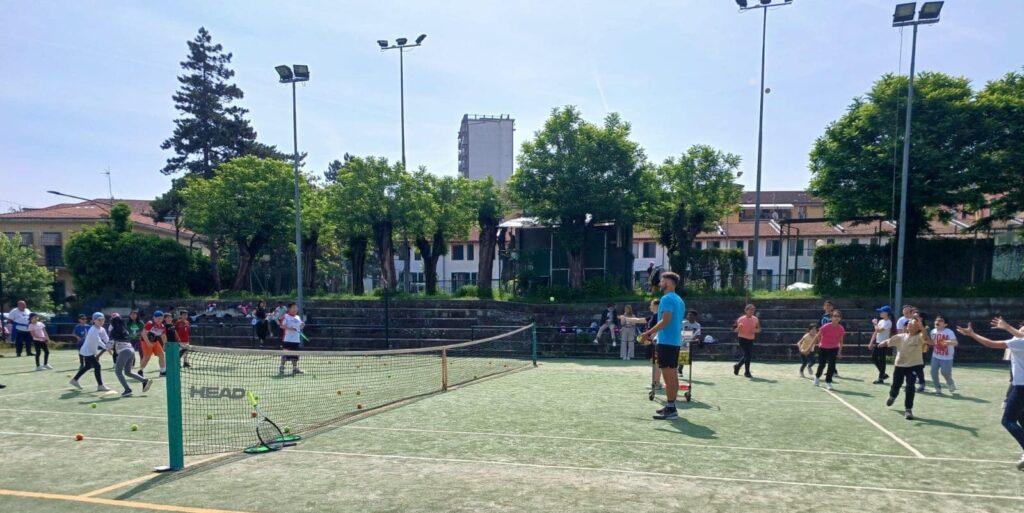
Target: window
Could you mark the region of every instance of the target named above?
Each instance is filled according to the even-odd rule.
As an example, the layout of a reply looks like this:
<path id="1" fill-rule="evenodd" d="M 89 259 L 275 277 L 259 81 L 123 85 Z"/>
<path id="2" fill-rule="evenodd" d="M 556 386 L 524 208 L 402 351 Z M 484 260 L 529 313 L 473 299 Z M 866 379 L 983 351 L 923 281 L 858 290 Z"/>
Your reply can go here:
<path id="1" fill-rule="evenodd" d="M 757 270 L 756 276 L 757 284 L 757 288 L 772 290 L 774 289 L 772 281 L 772 270 L 762 270 Z"/>
<path id="2" fill-rule="evenodd" d="M 803 247 L 803 240 L 796 239 L 798 240 L 791 240 L 787 241 L 788 253 L 789 256 L 795 256 L 802 255 Z"/>
<path id="3" fill-rule="evenodd" d="M 702 243 L 701 241 L 697 241 L 693 243 L 693 248 L 697 250 L 701 250 L 702 248 Z"/>
<path id="4" fill-rule="evenodd" d="M 831 239 L 827 239 L 826 243 L 828 244 L 826 245 L 834 245 L 835 243 L 835 239 L 829 238 Z"/>
<path id="5" fill-rule="evenodd" d="M 754 248 L 752 240 L 751 242 L 747 242 L 747 253 L 748 257 L 753 257 L 754 255 Z"/>
<path id="6" fill-rule="evenodd" d="M 858 238 L 852 238 L 850 244 L 853 245 L 859 245 L 860 243 L 860 239 Z"/>
<path id="7" fill-rule="evenodd" d="M 456 292 L 463 287 L 469 285 L 476 285 L 477 273 L 475 272 L 453 272 L 451 275 L 451 288 L 452 292 Z"/>
<path id="8" fill-rule="evenodd" d="M 765 256 L 774 257 L 780 256 L 781 252 L 781 241 L 777 240 L 770 240 L 766 241 L 765 250 Z"/>
<path id="9" fill-rule="evenodd" d="M 655 242 L 644 242 L 642 246 L 642 258 L 656 258 L 656 246 Z"/>
<path id="10" fill-rule="evenodd" d="M 740 249 L 740 250 L 744 249 L 744 241 L 740 240 L 736 240 L 738 241 L 734 241 L 733 246 L 734 249 Z"/>
<path id="11" fill-rule="evenodd" d="M 873 246 L 878 246 L 880 241 L 878 237 L 872 237 L 870 240 L 870 245 Z"/>
<path id="12" fill-rule="evenodd" d="M 475 245 L 471 244 L 467 244 L 466 247 L 466 260 L 473 261 L 475 258 Z"/>
<path id="13" fill-rule="evenodd" d="M 711 241 L 707 244 L 709 244 L 709 249 L 720 249 L 721 247 L 721 242 L 719 241 Z"/>
<path id="14" fill-rule="evenodd" d="M 22 246 L 34 246 L 34 232 L 20 232 Z"/>
<path id="15" fill-rule="evenodd" d="M 801 219 L 806 219 L 807 217 L 807 207 L 805 206 L 802 206 L 798 207 L 798 218 Z"/>
<path id="16" fill-rule="evenodd" d="M 454 244 L 451 249 L 452 259 L 454 261 L 460 261 L 465 260 L 464 245 L 458 244 Z"/>
<path id="17" fill-rule="evenodd" d="M 62 251 L 62 234 L 58 232 L 42 232 L 41 241 L 44 251 L 45 266 L 52 268 L 64 267 Z"/>

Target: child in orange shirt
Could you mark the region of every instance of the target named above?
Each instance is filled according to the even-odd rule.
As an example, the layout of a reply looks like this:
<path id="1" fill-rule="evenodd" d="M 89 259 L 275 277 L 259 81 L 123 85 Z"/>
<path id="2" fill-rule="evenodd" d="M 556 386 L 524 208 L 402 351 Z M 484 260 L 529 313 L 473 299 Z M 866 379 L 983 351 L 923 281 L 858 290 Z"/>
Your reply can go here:
<path id="1" fill-rule="evenodd" d="M 737 335 L 737 339 L 743 354 L 740 359 L 733 367 L 734 371 L 734 375 L 738 375 L 741 367 L 745 369 L 744 376 L 751 379 L 750 367 L 754 341 L 756 334 L 761 332 L 759 320 L 755 315 L 755 307 L 752 303 L 745 306 L 744 315 L 738 318 L 736 321 L 734 330 Z"/>

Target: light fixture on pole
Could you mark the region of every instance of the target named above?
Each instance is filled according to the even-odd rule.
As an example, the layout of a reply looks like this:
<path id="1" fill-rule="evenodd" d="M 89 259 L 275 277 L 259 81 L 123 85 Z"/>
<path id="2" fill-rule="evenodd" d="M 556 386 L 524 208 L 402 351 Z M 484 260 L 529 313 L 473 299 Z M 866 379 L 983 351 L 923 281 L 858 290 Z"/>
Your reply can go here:
<path id="1" fill-rule="evenodd" d="M 760 5 L 748 6 L 748 0 L 735 0 L 741 12 L 757 9 L 763 10 L 762 37 L 760 96 L 757 161 L 755 192 L 754 236 L 753 245 L 752 280 L 751 284 L 753 289 L 757 288 L 756 276 L 758 271 L 760 234 L 761 203 L 760 199 L 761 189 L 763 138 L 764 96 L 766 92 L 765 85 L 765 64 L 767 19 L 768 9 L 772 7 L 779 7 L 792 4 L 792 0 L 759 0 Z"/>
<path id="2" fill-rule="evenodd" d="M 406 166 L 405 141 L 404 118 L 404 59 L 403 55 L 406 50 L 415 47 L 421 46 L 426 37 L 426 34 L 422 34 L 416 38 L 415 43 L 409 44 L 407 38 L 397 38 L 394 45 L 389 45 L 388 40 L 378 40 L 377 43 L 382 51 L 399 49 L 400 61 L 400 105 L 401 127 L 401 147 L 402 151 L 401 156 L 404 169 Z"/>
<path id="3" fill-rule="evenodd" d="M 99 201 L 77 196 L 64 193 L 52 190 L 48 190 L 47 193 L 60 196 L 81 200 L 95 205 L 102 209 L 109 215 L 111 209 L 113 205 L 113 199 L 112 197 L 108 205 L 105 205 Z"/>
<path id="4" fill-rule="evenodd" d="M 308 81 L 311 76 L 307 65 L 296 65 L 291 66 L 283 65 L 274 67 L 280 76 L 280 83 L 290 83 L 292 87 L 293 125 L 293 136 L 294 194 L 295 224 L 296 264 L 297 304 L 300 312 L 304 314 L 303 276 L 302 259 L 301 212 L 299 162 L 299 155 L 297 145 L 297 116 L 296 83 Z"/>
<path id="5" fill-rule="evenodd" d="M 898 226 L 896 276 L 894 298 L 893 304 L 900 309 L 903 302 L 904 265 L 907 213 L 907 202 L 909 175 L 910 149 L 912 123 L 913 86 L 916 60 L 916 44 L 918 25 L 937 23 L 944 1 L 930 1 L 923 4 L 915 19 L 916 2 L 903 3 L 896 6 L 893 17 L 893 27 L 913 26 L 912 51 L 908 82 L 907 100 L 901 178 L 900 207 Z"/>

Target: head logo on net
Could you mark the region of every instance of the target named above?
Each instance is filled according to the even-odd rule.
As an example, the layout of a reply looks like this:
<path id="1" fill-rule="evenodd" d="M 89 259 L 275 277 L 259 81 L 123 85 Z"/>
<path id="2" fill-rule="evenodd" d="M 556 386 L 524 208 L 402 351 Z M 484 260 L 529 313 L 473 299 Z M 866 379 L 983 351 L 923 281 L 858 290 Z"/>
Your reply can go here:
<path id="1" fill-rule="evenodd" d="M 204 387 L 199 387 L 191 386 L 189 393 L 190 398 L 200 397 L 206 399 L 243 399 L 246 395 L 246 390 L 242 388 L 216 387 L 212 386 Z"/>

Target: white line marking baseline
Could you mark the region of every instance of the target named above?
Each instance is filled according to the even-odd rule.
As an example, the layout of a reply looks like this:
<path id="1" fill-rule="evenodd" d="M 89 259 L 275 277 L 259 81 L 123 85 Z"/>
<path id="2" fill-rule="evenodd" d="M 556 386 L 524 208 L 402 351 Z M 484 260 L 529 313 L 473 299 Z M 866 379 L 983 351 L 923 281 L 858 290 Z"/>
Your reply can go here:
<path id="1" fill-rule="evenodd" d="M 891 438 L 912 453 L 918 458 L 927 459 L 923 454 L 908 443 L 900 438 L 890 431 L 883 427 L 867 415 L 831 391 L 825 390 L 828 394 L 843 404 L 863 418 L 879 430 Z"/>

